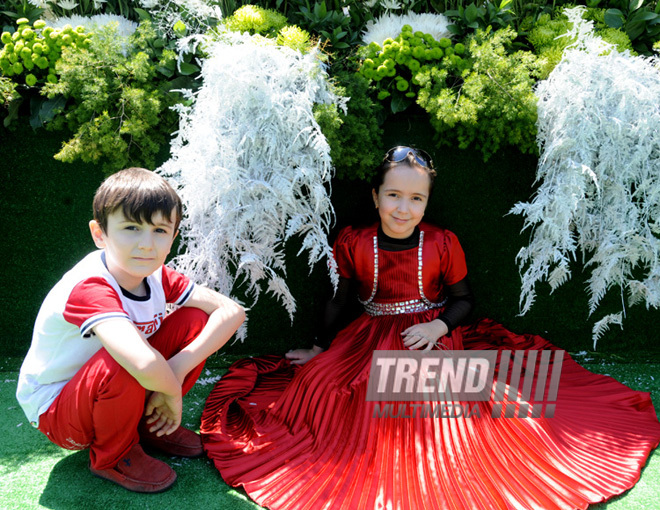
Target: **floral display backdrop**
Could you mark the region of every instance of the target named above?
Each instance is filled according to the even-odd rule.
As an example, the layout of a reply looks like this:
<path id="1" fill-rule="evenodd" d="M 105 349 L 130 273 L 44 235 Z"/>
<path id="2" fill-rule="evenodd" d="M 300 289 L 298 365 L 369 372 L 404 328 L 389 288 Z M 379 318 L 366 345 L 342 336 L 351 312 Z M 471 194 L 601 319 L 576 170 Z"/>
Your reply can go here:
<path id="1" fill-rule="evenodd" d="M 66 130 L 72 136 L 53 157 L 66 162 L 100 163 L 106 175 L 129 165 L 150 167 L 171 179 L 184 199 L 187 217 L 182 226 L 181 250 L 172 263 L 201 281 L 231 295 L 242 284 L 252 307 L 263 289 L 277 297 L 292 317 L 296 300 L 287 285 L 283 247 L 291 237 L 301 237 L 310 269 L 321 261 L 332 261 L 327 236 L 333 224 L 332 181 L 369 180 L 384 148 L 382 125 L 393 115 L 425 116 L 434 130 L 436 150 L 446 145 L 477 153 L 486 161 L 506 147 L 538 156 L 537 185 L 529 201 L 511 205 L 530 231 L 529 244 L 520 248 L 521 313 L 531 310 L 537 282 L 548 282 L 552 291 L 571 278 L 571 265 L 580 261 L 590 273 L 587 290 L 590 312 L 595 313 L 606 292 L 621 294 L 621 311 L 608 314 L 594 323 L 594 343 L 613 324 L 623 325 L 626 307 L 639 303 L 655 309 L 660 303 L 660 276 L 658 210 L 660 159 L 657 144 L 659 96 L 660 2 L 639 0 L 535 1 L 391 0 L 265 0 L 250 3 L 237 0 L 9 0 L 0 15 L 2 46 L 0 50 L 0 115 L 7 130 L 24 117 L 35 129 Z M 155 163 L 162 146 L 169 146 L 169 159 L 157 169 Z"/>

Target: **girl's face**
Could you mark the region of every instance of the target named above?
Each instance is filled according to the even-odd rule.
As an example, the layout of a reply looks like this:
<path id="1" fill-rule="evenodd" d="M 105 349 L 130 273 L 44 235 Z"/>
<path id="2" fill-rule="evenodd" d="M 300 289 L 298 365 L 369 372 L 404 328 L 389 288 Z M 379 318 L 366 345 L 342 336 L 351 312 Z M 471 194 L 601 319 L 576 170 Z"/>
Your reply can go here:
<path id="1" fill-rule="evenodd" d="M 428 202 L 430 191 L 430 178 L 425 170 L 405 164 L 400 164 L 389 170 L 385 175 L 383 183 L 378 190 L 372 190 L 373 199 L 380 215 L 382 231 L 391 238 L 404 239 L 410 236 L 423 217 Z"/>

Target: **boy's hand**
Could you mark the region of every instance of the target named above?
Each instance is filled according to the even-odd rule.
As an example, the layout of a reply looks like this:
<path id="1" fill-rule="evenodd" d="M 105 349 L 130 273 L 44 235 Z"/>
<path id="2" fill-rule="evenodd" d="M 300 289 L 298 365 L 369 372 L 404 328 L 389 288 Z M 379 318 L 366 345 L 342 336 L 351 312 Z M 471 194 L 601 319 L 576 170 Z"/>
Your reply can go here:
<path id="1" fill-rule="evenodd" d="M 147 422 L 150 432 L 156 432 L 158 437 L 174 432 L 180 426 L 182 414 L 182 401 L 181 394 L 174 396 L 158 392 L 153 392 L 146 403 L 145 416 L 148 416 Z"/>

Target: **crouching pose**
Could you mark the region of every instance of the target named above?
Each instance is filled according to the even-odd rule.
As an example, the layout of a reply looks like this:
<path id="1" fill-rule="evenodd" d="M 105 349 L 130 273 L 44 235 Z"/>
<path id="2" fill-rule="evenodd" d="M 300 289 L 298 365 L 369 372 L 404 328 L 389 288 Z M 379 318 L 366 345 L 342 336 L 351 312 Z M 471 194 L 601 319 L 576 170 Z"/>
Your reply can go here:
<path id="1" fill-rule="evenodd" d="M 98 249 L 85 257 L 61 278 L 45 298 L 37 317 L 31 346 L 20 371 L 17 398 L 29 420 L 55 444 L 70 450 L 90 449 L 90 472 L 135 492 L 161 492 L 176 481 L 176 474 L 169 465 L 144 453 L 143 446 L 177 456 L 196 457 L 203 453 L 199 434 L 181 427 L 182 397 L 195 383 L 207 357 L 225 344 L 244 320 L 244 309 L 227 297 L 193 283 L 188 278 L 164 265 L 178 231 L 182 215 L 181 201 L 174 189 L 161 177 L 146 169 L 131 168 L 116 173 L 104 181 L 94 196 L 94 218 L 89 224 L 93 241 Z M 175 305 L 172 313 L 166 313 L 166 304 Z"/>

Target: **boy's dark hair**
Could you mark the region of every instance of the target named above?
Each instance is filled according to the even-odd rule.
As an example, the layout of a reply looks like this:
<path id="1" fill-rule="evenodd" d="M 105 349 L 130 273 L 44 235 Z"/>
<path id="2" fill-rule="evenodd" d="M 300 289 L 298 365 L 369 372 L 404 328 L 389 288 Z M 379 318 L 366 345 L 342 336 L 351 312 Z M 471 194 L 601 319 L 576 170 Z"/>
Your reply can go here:
<path id="1" fill-rule="evenodd" d="M 105 233 L 107 228 L 108 216 L 121 207 L 126 218 L 132 221 L 152 223 L 152 216 L 159 212 L 166 218 L 170 218 L 172 213 L 175 212 L 175 232 L 178 228 L 182 217 L 182 205 L 181 200 L 177 193 L 163 177 L 147 169 L 132 167 L 120 171 L 107 178 L 96 191 L 93 203 L 93 210 L 94 218 Z"/>

